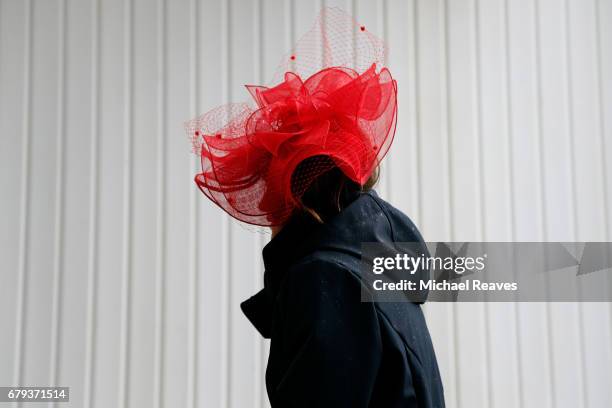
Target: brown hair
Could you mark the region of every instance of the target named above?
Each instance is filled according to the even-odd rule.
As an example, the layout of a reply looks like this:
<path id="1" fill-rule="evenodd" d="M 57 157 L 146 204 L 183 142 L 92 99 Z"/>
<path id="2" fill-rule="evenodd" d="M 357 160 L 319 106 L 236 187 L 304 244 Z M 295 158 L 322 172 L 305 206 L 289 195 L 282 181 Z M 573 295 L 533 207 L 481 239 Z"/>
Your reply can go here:
<path id="1" fill-rule="evenodd" d="M 340 212 L 351 203 L 356 194 L 369 191 L 375 186 L 379 178 L 379 170 L 378 165 L 364 185 L 360 185 L 349 178 L 338 168 L 329 156 L 315 156 L 301 162 L 296 168 L 292 175 L 292 189 L 294 193 L 298 192 L 298 185 L 302 175 L 314 167 L 327 169 L 306 187 L 301 194 L 294 194 L 298 199 L 298 211 L 307 214 L 320 223 L 324 223 L 329 219 Z"/>

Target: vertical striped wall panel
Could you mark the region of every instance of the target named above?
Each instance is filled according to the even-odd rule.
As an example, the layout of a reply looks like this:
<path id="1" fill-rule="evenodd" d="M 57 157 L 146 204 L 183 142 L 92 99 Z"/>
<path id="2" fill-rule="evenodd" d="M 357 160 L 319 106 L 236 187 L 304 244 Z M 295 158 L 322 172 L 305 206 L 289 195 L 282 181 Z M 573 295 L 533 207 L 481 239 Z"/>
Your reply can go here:
<path id="1" fill-rule="evenodd" d="M 414 219 L 428 240 L 602 241 L 612 239 L 612 0 L 597 0 L 211 0 L 0 0 L 0 253 L 0 385 L 70 385 L 72 407 L 267 407 L 264 374 L 268 347 L 243 316 L 238 304 L 262 286 L 261 250 L 270 236 L 235 223 L 203 198 L 191 180 L 200 165 L 182 131 L 182 122 L 220 103 L 242 100 L 247 96 L 242 84 L 267 82 L 290 45 L 309 28 L 321 6 L 340 6 L 389 43 L 388 62 L 400 86 L 397 138 L 382 170 L 379 192 Z M 444 379 L 449 407 L 602 407 L 612 405 L 612 310 L 609 303 L 478 303 L 470 304 L 427 304 L 425 309 Z"/>

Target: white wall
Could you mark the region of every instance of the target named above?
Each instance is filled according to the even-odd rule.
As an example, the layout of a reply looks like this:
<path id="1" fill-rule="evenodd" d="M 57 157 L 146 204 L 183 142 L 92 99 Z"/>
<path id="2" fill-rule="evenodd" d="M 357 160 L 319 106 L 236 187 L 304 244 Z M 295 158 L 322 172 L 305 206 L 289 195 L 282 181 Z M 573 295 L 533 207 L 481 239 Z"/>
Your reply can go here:
<path id="1" fill-rule="evenodd" d="M 261 286 L 260 249 L 268 238 L 231 222 L 201 195 L 191 180 L 199 165 L 182 130 L 182 122 L 220 103 L 247 98 L 242 83 L 265 82 L 295 38 L 308 29 L 323 1 L 241 0 L 0 0 L 0 385 L 70 385 L 72 407 L 265 407 L 263 376 L 267 348 L 241 313 L 238 304 Z M 399 122 L 394 147 L 384 167 L 380 192 L 414 219 L 428 240 L 516 240 L 583 241 L 612 240 L 612 0 L 330 0 L 325 3 L 341 6 L 390 43 L 389 64 L 400 85 Z M 608 303 L 543 304 L 428 304 L 426 312 L 443 373 L 448 407 L 612 407 L 612 309 Z"/>

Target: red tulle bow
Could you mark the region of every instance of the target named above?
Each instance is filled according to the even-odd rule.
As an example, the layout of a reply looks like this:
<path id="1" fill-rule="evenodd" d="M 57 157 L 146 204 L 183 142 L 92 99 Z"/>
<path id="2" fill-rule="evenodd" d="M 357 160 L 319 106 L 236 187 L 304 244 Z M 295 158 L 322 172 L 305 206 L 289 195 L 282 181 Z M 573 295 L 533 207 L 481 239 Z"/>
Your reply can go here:
<path id="1" fill-rule="evenodd" d="M 256 104 L 232 104 L 219 107 L 187 123 L 187 130 L 193 142 L 194 150 L 201 158 L 202 170 L 194 179 L 203 193 L 233 217 L 247 223 L 264 226 L 281 225 L 291 216 L 304 192 L 318 176 L 334 167 L 340 168 L 350 179 L 360 184 L 365 183 L 389 148 L 395 131 L 397 103 L 396 98 L 396 83 L 387 69 L 383 68 L 386 52 L 385 43 L 338 8 L 324 8 L 310 30 L 300 39 L 278 67 L 273 87 L 246 86 Z"/>
<path id="2" fill-rule="evenodd" d="M 296 74 L 287 71 L 284 81 L 275 87 L 247 86 L 257 105 L 257 109 L 248 113 L 244 112 L 214 135 L 197 133 L 196 144 L 200 149 L 203 171 L 194 178 L 201 191 L 231 215 L 239 220 L 256 225 L 278 225 L 284 223 L 297 204 L 296 200 L 308 187 L 312 180 L 331 168 L 329 160 L 314 161 L 310 168 L 302 169 L 299 175 L 292 174 L 297 165 L 305 159 L 315 156 L 329 157 L 351 179 L 360 184 L 366 181 L 391 144 L 396 121 L 396 84 L 386 68 L 377 73 L 375 63 L 361 75 L 348 68 L 334 67 L 321 70 L 304 81 Z"/>

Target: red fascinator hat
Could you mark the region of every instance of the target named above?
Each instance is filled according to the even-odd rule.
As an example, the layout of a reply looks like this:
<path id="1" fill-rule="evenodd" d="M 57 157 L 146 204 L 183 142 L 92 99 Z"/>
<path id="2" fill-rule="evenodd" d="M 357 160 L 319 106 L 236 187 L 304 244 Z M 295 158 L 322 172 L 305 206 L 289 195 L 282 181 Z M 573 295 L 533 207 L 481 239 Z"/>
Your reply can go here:
<path id="1" fill-rule="evenodd" d="M 268 226 L 284 224 L 298 206 L 300 197 L 317 177 L 336 166 L 348 177 L 359 184 L 364 184 L 388 150 L 394 136 L 397 112 L 396 83 L 384 65 L 385 44 L 339 9 L 327 8 L 322 11 L 313 27 L 297 44 L 282 62 L 272 86 L 246 86 L 253 102 L 221 106 L 187 123 L 187 131 L 193 142 L 194 150 L 201 158 L 202 170 L 195 177 L 195 182 L 204 194 L 234 218 L 250 224 Z M 299 174 L 293 170 L 307 158 L 309 164 L 300 166 Z"/>

